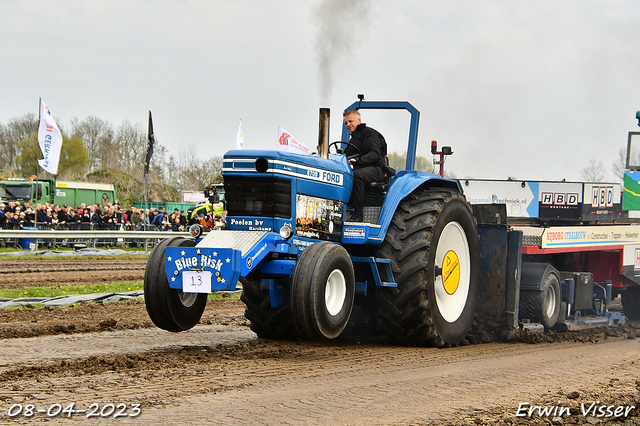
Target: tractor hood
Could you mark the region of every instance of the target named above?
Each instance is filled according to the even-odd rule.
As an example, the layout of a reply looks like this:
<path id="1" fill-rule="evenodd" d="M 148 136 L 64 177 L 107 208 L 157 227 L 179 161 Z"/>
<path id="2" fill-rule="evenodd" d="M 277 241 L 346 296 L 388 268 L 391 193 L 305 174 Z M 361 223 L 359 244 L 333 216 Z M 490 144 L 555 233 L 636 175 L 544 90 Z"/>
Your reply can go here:
<path id="1" fill-rule="evenodd" d="M 343 184 L 347 176 L 337 176 L 337 174 L 353 176 L 352 169 L 344 155 L 330 154 L 329 160 L 314 156 L 270 150 L 233 150 L 227 152 L 223 158 L 223 172 L 245 172 L 280 173 L 296 177 L 321 181 L 333 184 Z M 268 169 L 264 170 L 265 162 L 268 162 Z"/>

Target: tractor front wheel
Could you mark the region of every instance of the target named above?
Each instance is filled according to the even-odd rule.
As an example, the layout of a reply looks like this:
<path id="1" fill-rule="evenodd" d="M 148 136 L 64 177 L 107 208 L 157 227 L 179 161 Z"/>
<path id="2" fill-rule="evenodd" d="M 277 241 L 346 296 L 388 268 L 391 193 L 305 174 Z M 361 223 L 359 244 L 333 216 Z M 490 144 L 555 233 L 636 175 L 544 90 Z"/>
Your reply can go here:
<path id="1" fill-rule="evenodd" d="M 199 322 L 205 307 L 207 299 L 207 293 L 186 293 L 181 290 L 170 288 L 165 271 L 165 252 L 167 247 L 179 246 L 184 247 L 195 247 L 195 241 L 179 237 L 171 237 L 160 242 L 151 253 L 145 270 L 144 281 L 144 292 L 146 309 L 153 323 L 160 328 L 172 332 L 179 332 L 192 328 Z"/>
<path id="2" fill-rule="evenodd" d="M 355 275 L 351 259 L 347 251 L 341 246 L 326 241 L 315 243 L 306 248 L 299 258 L 293 273 L 291 293 L 293 313 L 296 326 L 303 337 L 311 339 L 333 339 L 338 337 L 343 331 L 349 320 L 353 305 L 355 290 Z"/>

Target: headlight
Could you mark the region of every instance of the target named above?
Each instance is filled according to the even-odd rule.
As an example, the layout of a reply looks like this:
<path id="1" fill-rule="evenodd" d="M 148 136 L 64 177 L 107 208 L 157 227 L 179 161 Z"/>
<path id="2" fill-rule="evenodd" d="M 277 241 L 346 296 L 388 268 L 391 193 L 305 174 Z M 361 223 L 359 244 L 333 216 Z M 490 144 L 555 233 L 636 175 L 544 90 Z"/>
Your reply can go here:
<path id="1" fill-rule="evenodd" d="M 197 224 L 193 224 L 189 229 L 189 232 L 193 238 L 198 238 L 202 235 L 203 231 L 203 229 L 201 225 Z"/>
<path id="2" fill-rule="evenodd" d="M 279 233 L 282 238 L 286 240 L 290 239 L 293 235 L 293 231 L 292 227 L 288 224 L 284 224 L 280 229 Z"/>

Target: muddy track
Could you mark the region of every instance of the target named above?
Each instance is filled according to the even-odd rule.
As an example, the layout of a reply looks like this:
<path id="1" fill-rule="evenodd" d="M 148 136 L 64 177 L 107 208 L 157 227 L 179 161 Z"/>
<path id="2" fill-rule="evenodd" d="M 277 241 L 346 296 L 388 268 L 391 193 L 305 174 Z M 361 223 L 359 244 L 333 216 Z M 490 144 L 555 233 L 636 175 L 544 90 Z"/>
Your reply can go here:
<path id="1" fill-rule="evenodd" d="M 532 419 L 520 419 L 515 416 L 520 403 L 561 405 L 573 408 L 574 416 L 566 419 L 589 425 L 589 417 L 579 416 L 579 404 L 600 401 L 606 404 L 640 406 L 638 395 L 640 344 L 636 339 L 608 339 L 601 343 L 505 344 L 489 344 L 445 349 L 409 348 L 383 345 L 331 344 L 259 340 L 246 327 L 209 325 L 178 334 L 165 333 L 156 329 L 133 330 L 0 341 L 0 409 L 6 413 L 12 405 L 31 403 L 44 408 L 56 403 L 87 408 L 91 404 L 142 404 L 142 423 L 175 424 L 342 424 L 354 425 L 455 424 L 496 424 L 505 420 L 517 424 L 532 424 Z M 637 411 L 632 409 L 629 419 L 637 420 Z M 29 423 L 19 416 L 11 420 L 19 423 Z"/>
<path id="2" fill-rule="evenodd" d="M 0 270 L 2 274 L 0 278 L 0 288 L 18 288 L 36 286 L 97 284 L 109 282 L 142 282 L 147 258 L 136 258 L 120 259 L 116 258 L 98 259 L 86 256 L 74 258 L 68 257 L 29 259 L 23 259 L 7 256 L 3 256 L 0 260 Z"/>
<path id="3" fill-rule="evenodd" d="M 213 424 L 452 425 L 596 424 L 604 418 L 581 414 L 581 404 L 601 404 L 640 408 L 640 341 L 637 337 L 639 323 L 629 323 L 626 327 L 575 333 L 550 333 L 544 336 L 524 334 L 512 336 L 512 342 L 479 344 L 443 349 L 390 346 L 381 338 L 352 338 L 330 343 L 266 340 L 255 337 L 243 316 L 244 305 L 238 299 L 226 298 L 208 302 L 202 321 L 194 329 L 181 333 L 168 333 L 152 326 L 142 300 L 59 308 L 26 308 L 0 311 L 0 424 L 63 423 L 46 415 L 47 408 L 74 403 L 77 410 L 125 403 L 126 413 L 133 413 L 133 404 L 140 404 L 141 413 L 139 417 L 93 419 L 95 424 Z M 521 403 L 550 407 L 564 407 L 571 412 L 563 418 L 515 416 Z M 120 262 L 70 261 L 63 259 L 51 267 L 61 268 L 112 267 Z M 23 413 L 9 418 L 9 409 L 30 404 L 45 411 L 26 418 Z M 51 272 L 19 272 L 2 275 L 0 285 L 5 286 L 6 277 L 46 276 Z M 621 424 L 640 424 L 640 411 L 633 408 Z M 59 272 L 87 281 L 95 270 Z M 83 421 L 88 413 L 76 413 L 72 420 Z M 111 275 L 119 270 L 103 270 Z"/>

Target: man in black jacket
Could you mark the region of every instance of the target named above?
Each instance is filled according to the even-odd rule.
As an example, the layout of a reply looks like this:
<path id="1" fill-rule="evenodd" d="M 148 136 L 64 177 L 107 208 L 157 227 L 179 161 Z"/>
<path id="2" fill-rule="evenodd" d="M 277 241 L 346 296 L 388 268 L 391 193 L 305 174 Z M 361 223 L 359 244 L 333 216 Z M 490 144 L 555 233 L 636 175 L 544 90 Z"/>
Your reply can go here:
<path id="1" fill-rule="evenodd" d="M 344 153 L 348 156 L 356 156 L 356 157 L 349 160 L 353 167 L 354 177 L 354 183 L 350 200 L 349 201 L 349 208 L 356 211 L 347 219 L 351 221 L 363 221 L 363 212 L 364 192 L 365 186 L 372 182 L 381 181 L 384 179 L 384 169 L 386 165 L 387 144 L 384 138 L 380 133 L 361 122 L 361 117 L 359 111 L 355 110 L 344 111 L 343 118 L 346 126 L 351 135 L 349 142 L 359 149 L 360 158 L 357 158 L 358 152 L 351 146 L 347 146 Z"/>

